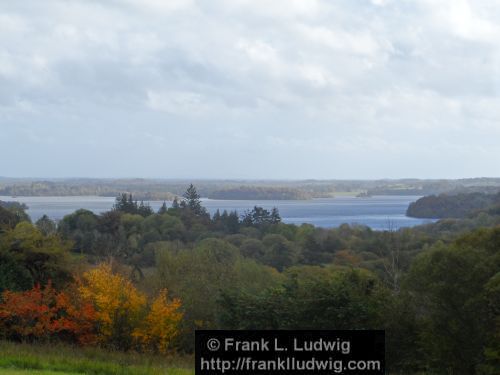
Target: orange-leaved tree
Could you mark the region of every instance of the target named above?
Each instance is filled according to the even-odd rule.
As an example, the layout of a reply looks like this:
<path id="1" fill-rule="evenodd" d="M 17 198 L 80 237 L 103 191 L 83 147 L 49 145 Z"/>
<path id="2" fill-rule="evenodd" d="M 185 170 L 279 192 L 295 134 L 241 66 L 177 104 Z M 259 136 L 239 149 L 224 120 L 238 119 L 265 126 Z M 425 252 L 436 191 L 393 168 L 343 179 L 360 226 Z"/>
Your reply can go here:
<path id="1" fill-rule="evenodd" d="M 133 334 L 144 350 L 166 353 L 171 347 L 172 342 L 178 334 L 178 330 L 179 324 L 182 318 L 182 314 L 179 310 L 181 305 L 180 299 L 169 300 L 167 290 L 163 289 L 152 303 L 148 314 L 139 328 L 136 329 Z"/>
<path id="2" fill-rule="evenodd" d="M 21 292 L 4 291 L 2 295 L 2 303 L 0 303 L 0 331 L 3 337 L 15 340 L 35 340 L 55 338 L 82 344 L 91 344 L 96 342 L 96 313 L 92 305 L 66 293 L 55 291 L 50 282 L 43 288 L 37 284 L 33 289 Z"/>
<path id="3" fill-rule="evenodd" d="M 25 340 L 57 339 L 82 344 L 91 344 L 100 343 L 120 349 L 128 349 L 133 347 L 144 350 L 166 353 L 172 346 L 172 340 L 177 336 L 179 323 L 182 318 L 179 299 L 169 300 L 167 290 L 162 290 L 159 295 L 149 306 L 146 296 L 135 287 L 130 280 L 119 274 L 113 273 L 110 265 L 103 264 L 84 273 L 82 279 L 76 284 L 68 285 L 65 292 L 55 290 L 50 282 L 43 288 L 38 284 L 31 290 L 20 292 L 4 291 L 0 304 L 0 337 L 19 341 Z"/>

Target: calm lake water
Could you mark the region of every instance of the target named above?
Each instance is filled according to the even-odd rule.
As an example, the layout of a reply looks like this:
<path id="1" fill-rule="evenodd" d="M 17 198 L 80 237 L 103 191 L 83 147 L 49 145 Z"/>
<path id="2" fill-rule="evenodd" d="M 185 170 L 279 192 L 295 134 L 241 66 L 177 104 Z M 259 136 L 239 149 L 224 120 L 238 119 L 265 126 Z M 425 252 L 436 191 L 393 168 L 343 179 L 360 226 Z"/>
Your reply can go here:
<path id="1" fill-rule="evenodd" d="M 256 205 L 269 209 L 274 207 L 278 208 L 284 222 L 296 224 L 307 223 L 322 227 L 337 227 L 344 223 L 356 223 L 366 225 L 377 230 L 387 229 L 390 225 L 395 229 L 402 227 L 409 227 L 433 221 L 428 219 L 418 219 L 404 216 L 408 205 L 419 198 L 419 196 L 375 196 L 368 198 L 342 197 L 307 200 L 279 201 L 259 200 L 219 200 L 203 199 L 203 204 L 212 215 L 217 210 L 237 210 L 240 214 Z M 115 199 L 111 197 L 83 196 L 59 197 L 13 197 L 0 196 L 1 201 L 16 201 L 24 203 L 30 207 L 27 211 L 34 222 L 44 214 L 53 219 L 58 220 L 80 208 L 91 210 L 97 214 L 112 208 Z M 150 205 L 155 211 L 162 205 L 162 201 L 150 201 Z"/>

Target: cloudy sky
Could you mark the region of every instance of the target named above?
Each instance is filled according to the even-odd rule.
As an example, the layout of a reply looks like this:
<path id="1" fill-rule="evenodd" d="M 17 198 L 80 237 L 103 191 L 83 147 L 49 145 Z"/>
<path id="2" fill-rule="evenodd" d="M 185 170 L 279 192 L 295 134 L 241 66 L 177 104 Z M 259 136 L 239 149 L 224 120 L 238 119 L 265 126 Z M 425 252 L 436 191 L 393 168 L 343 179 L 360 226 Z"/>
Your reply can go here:
<path id="1" fill-rule="evenodd" d="M 343 0 L 108 0 L 54 1 L 0 1 L 0 176 L 64 177 L 265 178 L 363 178 L 500 176 L 500 5 L 498 1 L 434 0 Z"/>

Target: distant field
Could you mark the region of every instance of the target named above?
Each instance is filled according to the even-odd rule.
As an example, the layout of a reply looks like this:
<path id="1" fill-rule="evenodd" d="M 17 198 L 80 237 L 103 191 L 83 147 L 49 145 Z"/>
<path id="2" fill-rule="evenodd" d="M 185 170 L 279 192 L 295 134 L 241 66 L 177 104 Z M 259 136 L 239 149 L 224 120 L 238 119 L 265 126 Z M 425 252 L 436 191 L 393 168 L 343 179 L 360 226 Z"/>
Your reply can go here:
<path id="1" fill-rule="evenodd" d="M 114 352 L 96 348 L 82 348 L 51 344 L 45 345 L 16 344 L 0 341 L 0 374 L 13 375 L 73 375 L 77 374 L 122 375 L 157 375 L 161 374 L 176 375 L 189 375 L 194 374 L 193 366 L 194 362 L 192 357 L 171 356 L 167 357 L 130 353 Z"/>
<path id="2" fill-rule="evenodd" d="M 333 197 L 340 196 L 350 197 L 354 197 L 364 191 L 361 190 L 358 190 L 354 191 L 335 191 L 331 193 L 332 198 Z"/>

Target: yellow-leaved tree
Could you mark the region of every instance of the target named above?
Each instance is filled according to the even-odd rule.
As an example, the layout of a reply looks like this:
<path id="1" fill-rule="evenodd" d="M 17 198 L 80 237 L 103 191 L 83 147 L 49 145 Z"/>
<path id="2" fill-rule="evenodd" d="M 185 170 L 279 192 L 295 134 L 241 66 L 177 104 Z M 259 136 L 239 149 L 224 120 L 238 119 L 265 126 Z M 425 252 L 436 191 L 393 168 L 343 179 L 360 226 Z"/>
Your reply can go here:
<path id="1" fill-rule="evenodd" d="M 146 350 L 164 353 L 171 348 L 172 340 L 177 336 L 179 324 L 183 314 L 179 311 L 181 304 L 179 299 L 169 300 L 167 290 L 163 289 L 149 307 L 146 296 L 137 289 L 130 280 L 119 274 L 113 273 L 110 264 L 102 264 L 84 273 L 83 278 L 80 282 L 79 290 L 83 299 L 92 302 L 96 311 L 99 332 L 98 338 L 101 343 L 120 349 L 128 349 L 135 347 Z"/>
<path id="2" fill-rule="evenodd" d="M 144 350 L 155 351 L 162 353 L 166 353 L 170 348 L 173 339 L 177 336 L 179 324 L 182 318 L 182 314 L 179 310 L 181 303 L 179 299 L 168 300 L 168 291 L 163 288 L 152 304 L 149 313 L 141 326 L 134 331 L 134 336 L 141 344 Z"/>
<path id="3" fill-rule="evenodd" d="M 131 281 L 121 275 L 113 273 L 110 264 L 102 264 L 97 267 L 84 273 L 79 289 L 82 296 L 85 300 L 92 301 L 96 310 L 96 314 L 99 326 L 99 341 L 105 344 L 111 345 L 119 349 L 129 349 L 133 344 L 132 339 L 132 334 L 134 330 L 140 323 L 141 319 L 145 314 L 147 307 L 147 300 L 145 295 L 138 291 Z"/>

